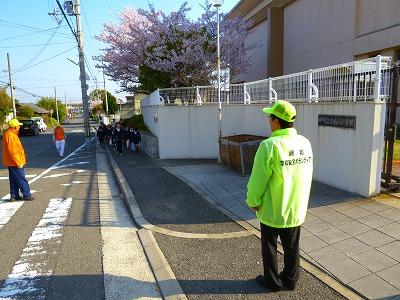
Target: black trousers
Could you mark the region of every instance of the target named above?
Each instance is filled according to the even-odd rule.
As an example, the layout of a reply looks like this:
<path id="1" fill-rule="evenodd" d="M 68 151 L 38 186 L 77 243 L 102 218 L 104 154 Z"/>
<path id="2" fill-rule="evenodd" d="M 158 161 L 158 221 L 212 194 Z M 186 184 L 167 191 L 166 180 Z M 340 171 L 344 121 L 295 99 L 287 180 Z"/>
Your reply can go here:
<path id="1" fill-rule="evenodd" d="M 120 154 L 122 154 L 122 141 L 116 141 L 117 152 Z"/>
<path id="2" fill-rule="evenodd" d="M 300 259 L 299 250 L 300 232 L 301 226 L 290 228 L 274 228 L 260 223 L 261 230 L 262 253 L 265 278 L 268 284 L 275 288 L 280 289 L 284 283 L 288 287 L 294 287 L 299 277 Z M 284 268 L 280 276 L 278 272 L 277 255 L 277 240 L 278 236 L 280 237 L 284 252 Z"/>

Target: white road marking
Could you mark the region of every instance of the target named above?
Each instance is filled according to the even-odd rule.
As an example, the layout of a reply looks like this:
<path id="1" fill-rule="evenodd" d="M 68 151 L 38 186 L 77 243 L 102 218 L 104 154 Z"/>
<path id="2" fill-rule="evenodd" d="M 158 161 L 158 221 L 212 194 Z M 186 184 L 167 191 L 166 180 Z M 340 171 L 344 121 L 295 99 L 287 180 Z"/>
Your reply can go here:
<path id="1" fill-rule="evenodd" d="M 17 202 L 10 202 L 4 203 L 1 205 L 0 214 L 0 229 L 8 222 L 18 209 L 22 206 L 23 202 L 24 201 L 19 201 Z"/>
<path id="2" fill-rule="evenodd" d="M 64 168 L 72 166 L 85 164 L 89 164 L 91 162 L 77 162 L 75 163 L 71 163 L 63 165 L 60 165 L 54 168 L 55 169 Z"/>
<path id="3" fill-rule="evenodd" d="M 54 174 L 43 177 L 43 179 L 48 178 L 55 178 L 63 176 L 66 176 L 71 174 L 74 172 L 70 172 L 68 173 L 64 173 Z"/>
<path id="4" fill-rule="evenodd" d="M 31 174 L 29 175 L 25 175 L 26 178 L 32 178 L 38 175 L 36 174 Z M 10 178 L 7 176 L 5 177 L 0 177 L 0 180 L 7 180 Z"/>
<path id="5" fill-rule="evenodd" d="M 80 181 L 72 181 L 72 183 L 67 183 L 61 184 L 59 185 L 66 186 L 70 186 L 74 184 L 84 184 L 88 182 Z"/>
<path id="6" fill-rule="evenodd" d="M 10 194 L 5 195 L 2 199 L 1 197 L 1 200 L 9 200 L 10 198 Z M 35 193 L 38 191 L 34 190 L 29 191 L 31 192 L 31 194 Z M 1 205 L 1 201 L 0 203 Z"/>
<path id="7" fill-rule="evenodd" d="M 7 214 L 0 214 L 0 224 L 6 224 L 22 205 L 24 203 L 22 202 L 16 202 L 14 206 L 12 205 L 8 206 L 9 203 L 3 200 L 7 200 L 11 197 L 9 193 L 0 199 L 0 212 L 3 211 L 3 207 L 8 207 L 9 209 Z M 70 157 L 74 155 L 86 145 L 87 144 L 82 144 L 81 146 L 77 148 L 74 152 L 70 154 L 63 159 L 53 165 L 29 181 L 29 185 L 42 177 L 54 169 L 61 163 L 68 159 Z M 31 190 L 31 193 L 37 192 L 35 190 Z M 4 225 L 0 227 L 0 228 L 4 226 Z"/>
<path id="8" fill-rule="evenodd" d="M 0 292 L 0 299 L 6 298 L 25 299 L 46 299 L 47 286 L 50 276 L 53 272 L 50 265 L 46 263 L 48 259 L 47 247 L 52 244 L 61 242 L 62 229 L 67 219 L 72 202 L 72 198 L 56 198 L 50 200 L 49 204 L 41 220 L 33 232 L 21 254 L 20 258 L 15 264 L 11 272 L 7 278 Z"/>
<path id="9" fill-rule="evenodd" d="M 78 170 L 75 172 L 80 173 L 87 171 L 85 170 L 80 170 L 82 169 Z"/>

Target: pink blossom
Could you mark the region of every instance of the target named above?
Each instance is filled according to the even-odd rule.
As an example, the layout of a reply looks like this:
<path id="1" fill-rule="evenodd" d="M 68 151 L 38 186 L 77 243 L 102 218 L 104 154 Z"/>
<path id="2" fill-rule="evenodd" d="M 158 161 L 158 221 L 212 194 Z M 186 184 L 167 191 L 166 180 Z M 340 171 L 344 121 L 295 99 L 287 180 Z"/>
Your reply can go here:
<path id="1" fill-rule="evenodd" d="M 170 73 L 171 77 L 171 86 L 206 85 L 215 80 L 217 56 L 216 45 L 216 11 L 207 0 L 203 6 L 204 11 L 201 17 L 196 21 L 190 20 L 187 15 L 190 9 L 185 2 L 178 11 L 172 12 L 168 15 L 150 5 L 148 10 L 127 8 L 121 11 L 119 18 L 119 24 L 105 24 L 103 31 L 97 38 L 107 45 L 102 54 L 96 58 L 101 66 L 105 67 L 106 74 L 119 83 L 124 90 L 128 91 L 140 86 L 139 78 L 140 72 L 139 67 L 145 65 L 153 70 Z M 220 14 L 221 69 L 229 68 L 233 72 L 244 68 L 248 62 L 246 51 L 255 45 L 245 46 L 245 42 L 249 21 L 242 18 L 228 19 L 225 14 Z"/>

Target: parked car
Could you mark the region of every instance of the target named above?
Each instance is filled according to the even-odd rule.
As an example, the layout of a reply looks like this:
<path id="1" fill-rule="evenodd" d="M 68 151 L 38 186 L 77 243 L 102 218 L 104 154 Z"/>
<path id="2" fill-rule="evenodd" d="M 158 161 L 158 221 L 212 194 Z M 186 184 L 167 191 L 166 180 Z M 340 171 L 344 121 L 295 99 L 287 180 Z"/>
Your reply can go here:
<path id="1" fill-rule="evenodd" d="M 33 120 L 20 120 L 20 122 L 24 125 L 20 126 L 20 132 L 19 130 L 20 135 L 31 135 L 36 136 L 34 135 L 39 135 L 39 127 L 37 123 Z"/>
<path id="2" fill-rule="evenodd" d="M 40 132 L 43 132 L 47 130 L 47 126 L 42 117 L 32 117 L 31 119 L 35 121 L 38 124 Z"/>

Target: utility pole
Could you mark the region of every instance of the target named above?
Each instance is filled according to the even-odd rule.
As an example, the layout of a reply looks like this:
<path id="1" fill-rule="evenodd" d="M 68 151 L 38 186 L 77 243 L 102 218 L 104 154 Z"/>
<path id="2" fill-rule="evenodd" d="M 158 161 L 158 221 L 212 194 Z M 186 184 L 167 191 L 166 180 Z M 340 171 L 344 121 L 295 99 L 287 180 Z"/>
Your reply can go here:
<path id="1" fill-rule="evenodd" d="M 16 118 L 16 110 L 15 101 L 13 95 L 13 86 L 11 72 L 11 62 L 10 55 L 8 52 L 7 54 L 8 68 L 9 78 L 10 94 L 12 102 L 13 108 L 13 118 Z"/>
<path id="2" fill-rule="evenodd" d="M 103 73 L 103 84 L 105 96 L 105 99 L 106 113 L 107 118 L 109 114 L 108 113 L 108 98 L 106 89 L 105 80 L 104 67 L 104 63 L 103 65 L 103 69 L 102 67 Z"/>
<path id="3" fill-rule="evenodd" d="M 78 48 L 79 52 L 79 61 L 80 73 L 81 89 L 83 106 L 84 124 L 84 129 L 86 137 L 90 136 L 89 108 L 88 101 L 89 103 L 89 98 L 87 93 L 88 87 L 86 80 L 85 63 L 84 59 L 83 38 L 83 34 L 81 25 L 80 8 L 80 0 L 76 0 L 75 7 L 75 12 L 77 27 Z"/>
<path id="4" fill-rule="evenodd" d="M 63 94 L 65 94 L 64 97 L 65 95 L 64 99 L 65 101 L 66 115 L 67 120 L 69 116 L 68 115 L 68 109 L 66 96 L 66 92 Z"/>
<path id="5" fill-rule="evenodd" d="M 56 87 L 54 86 L 55 99 L 56 109 L 57 122 L 60 123 L 59 120 L 58 104 L 56 91 Z"/>

